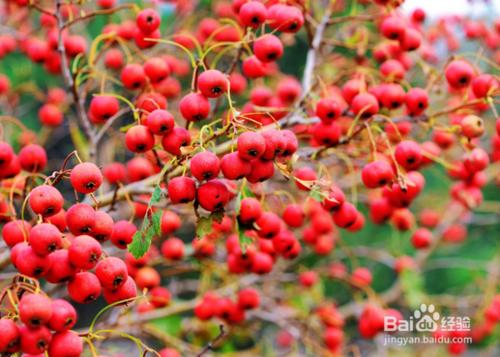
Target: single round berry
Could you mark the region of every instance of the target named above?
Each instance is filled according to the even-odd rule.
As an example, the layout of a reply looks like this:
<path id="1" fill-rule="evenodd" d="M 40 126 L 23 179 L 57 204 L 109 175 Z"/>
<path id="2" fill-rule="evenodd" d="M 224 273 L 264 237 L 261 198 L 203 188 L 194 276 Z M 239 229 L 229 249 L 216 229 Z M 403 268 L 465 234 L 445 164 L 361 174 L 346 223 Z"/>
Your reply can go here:
<path id="1" fill-rule="evenodd" d="M 100 296 L 102 288 L 98 279 L 93 273 L 89 272 L 81 272 L 76 274 L 74 278 L 70 280 L 67 287 L 69 295 L 73 301 L 83 304 L 93 302 Z"/>
<path id="2" fill-rule="evenodd" d="M 85 162 L 77 165 L 71 170 L 70 179 L 71 183 L 73 187 L 77 192 L 86 194 L 94 192 L 99 188 L 103 180 L 103 176 L 100 169 L 94 164 L 90 162 Z"/>
<path id="3" fill-rule="evenodd" d="M 49 223 L 41 223 L 34 226 L 31 230 L 29 234 L 29 241 L 30 245 L 35 253 L 41 256 L 45 256 L 58 249 L 62 248 L 62 235 L 58 228 L 54 225 Z"/>
<path id="4" fill-rule="evenodd" d="M 198 80 L 198 88 L 203 95 L 208 98 L 215 98 L 219 97 L 228 91 L 228 80 L 226 76 L 221 72 L 217 70 L 207 70 L 199 75 Z"/>
<path id="5" fill-rule="evenodd" d="M 52 300 L 52 315 L 47 326 L 52 330 L 57 332 L 69 330 L 74 326 L 77 321 L 77 313 L 74 307 L 70 303 L 65 300 L 61 299 Z"/>
<path id="6" fill-rule="evenodd" d="M 100 244 L 97 240 L 90 236 L 86 235 L 82 235 L 75 237 L 71 243 L 71 245 L 68 249 L 69 254 L 69 258 L 72 264 L 76 267 L 80 269 L 87 270 L 94 268 L 102 253 L 102 249 Z"/>
<path id="7" fill-rule="evenodd" d="M 95 273 L 104 289 L 115 289 L 119 287 L 125 283 L 128 277 L 127 267 L 124 262 L 120 259 L 115 257 L 107 257 L 99 262 L 96 267 Z"/>
<path id="8" fill-rule="evenodd" d="M 19 303 L 19 316 L 22 322 L 28 326 L 32 328 L 37 328 L 42 326 L 48 323 L 52 315 L 52 307 L 50 298 L 40 294 L 24 294 Z"/>
<path id="9" fill-rule="evenodd" d="M 220 169 L 220 161 L 217 156 L 213 153 L 209 151 L 204 151 L 194 155 L 190 161 L 190 169 L 191 173 L 198 181 L 209 180 L 214 178 L 218 176 Z"/>

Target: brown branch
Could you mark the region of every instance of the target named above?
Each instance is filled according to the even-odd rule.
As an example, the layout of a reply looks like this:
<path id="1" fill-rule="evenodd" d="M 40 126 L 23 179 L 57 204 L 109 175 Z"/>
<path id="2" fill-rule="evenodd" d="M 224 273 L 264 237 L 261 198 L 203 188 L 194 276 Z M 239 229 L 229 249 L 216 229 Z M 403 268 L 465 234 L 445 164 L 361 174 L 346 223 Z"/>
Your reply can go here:
<path id="1" fill-rule="evenodd" d="M 134 4 L 123 4 L 113 8 L 97 10 L 95 11 L 80 17 L 74 19 L 63 24 L 62 27 L 63 30 L 73 25 L 78 22 L 87 20 L 100 15 L 109 15 L 122 10 L 126 9 L 130 9 L 134 7 Z"/>
<path id="2" fill-rule="evenodd" d="M 197 357 L 201 357 L 202 356 L 209 351 L 212 351 L 217 344 L 226 336 L 226 332 L 223 324 L 219 324 L 219 334 L 201 350 L 197 355 Z"/>

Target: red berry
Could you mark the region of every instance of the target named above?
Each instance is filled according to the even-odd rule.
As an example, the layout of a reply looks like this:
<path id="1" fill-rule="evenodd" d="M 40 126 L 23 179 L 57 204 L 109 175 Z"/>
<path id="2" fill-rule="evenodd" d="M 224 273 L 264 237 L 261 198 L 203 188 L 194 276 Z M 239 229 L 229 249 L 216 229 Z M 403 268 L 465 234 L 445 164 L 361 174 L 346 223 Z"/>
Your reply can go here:
<path id="1" fill-rule="evenodd" d="M 96 216 L 96 212 L 90 205 L 82 203 L 74 205 L 70 207 L 66 213 L 66 222 L 69 229 L 71 233 L 75 235 L 86 234 L 90 234 L 92 231 L 95 224 Z"/>
<path id="2" fill-rule="evenodd" d="M 78 357 L 82 355 L 83 349 L 83 340 L 76 332 L 70 331 L 62 331 L 54 334 L 51 342 L 49 348 L 49 355 L 52 357 Z"/>
<path id="3" fill-rule="evenodd" d="M 428 247 L 432 242 L 433 238 L 432 233 L 431 231 L 425 228 L 418 228 L 413 234 L 411 238 L 411 242 L 413 246 L 417 249 L 420 249 Z"/>
<path id="4" fill-rule="evenodd" d="M 134 224 L 126 220 L 122 220 L 115 223 L 113 229 L 110 239 L 112 243 L 116 246 L 121 249 L 126 249 L 128 244 L 132 242 L 134 234 L 137 232 L 137 228 Z"/>
<path id="5" fill-rule="evenodd" d="M 81 272 L 76 274 L 72 280 L 70 280 L 67 287 L 69 295 L 71 299 L 78 303 L 89 303 L 95 300 L 100 296 L 102 288 L 98 279 L 93 273 L 89 272 Z"/>
<path id="6" fill-rule="evenodd" d="M 383 36 L 391 40 L 403 40 L 406 28 L 404 21 L 400 18 L 395 16 L 389 16 L 383 20 L 382 24 L 380 29 Z"/>
<path id="7" fill-rule="evenodd" d="M 312 131 L 313 137 L 316 142 L 321 145 L 328 146 L 332 146 L 337 145 L 339 141 L 341 136 L 341 127 L 335 122 L 328 124 L 324 124 L 323 122 L 319 122 L 313 126 Z"/>
<path id="8" fill-rule="evenodd" d="M 316 106 L 316 114 L 324 124 L 329 124 L 340 116 L 342 110 L 337 100 L 330 98 L 324 98 L 319 100 Z"/>
<path id="9" fill-rule="evenodd" d="M 225 184 L 220 181 L 216 180 L 212 180 L 205 183 L 200 186 L 197 191 L 197 200 L 202 208 L 208 211 L 212 212 L 222 210 L 229 200 L 230 198 L 229 192 Z"/>
<path id="10" fill-rule="evenodd" d="M 20 340 L 20 332 L 18 327 L 13 320 L 4 317 L 0 319 L 0 330 L 2 333 L 0 336 L 0 353 L 4 353 L 8 354 L 17 352 L 19 350 Z"/>
<path id="11" fill-rule="evenodd" d="M 69 258 L 72 264 L 76 267 L 80 269 L 87 270 L 94 268 L 102 253 L 102 249 L 100 243 L 92 237 L 87 235 L 81 235 L 76 237 L 75 237 L 71 243 L 71 245 L 68 249 L 69 254 Z"/>
<path id="12" fill-rule="evenodd" d="M 183 128 L 178 127 L 174 127 L 172 131 L 163 137 L 162 142 L 162 147 L 168 152 L 174 155 L 181 155 L 181 147 L 187 146 L 191 143 L 191 139 L 189 131 Z"/>
<path id="13" fill-rule="evenodd" d="M 164 241 L 161 247 L 161 251 L 163 256 L 167 259 L 172 260 L 180 260 L 183 258 L 184 254 L 184 243 L 178 238 L 173 237 Z"/>
<path id="14" fill-rule="evenodd" d="M 342 228 L 348 228 L 353 225 L 356 221 L 357 217 L 357 210 L 350 202 L 346 202 L 341 205 L 339 209 L 333 213 L 333 218 L 336 225 Z"/>
<path id="15" fill-rule="evenodd" d="M 298 7 L 281 4 L 276 4 L 268 8 L 268 18 L 270 21 L 270 27 L 273 29 L 277 29 L 282 32 L 293 33 L 298 32 L 304 24 L 304 17 L 301 10 Z"/>
<path id="16" fill-rule="evenodd" d="M 32 227 L 30 223 L 26 221 L 22 220 L 14 220 L 6 223 L 2 228 L 1 235 L 3 239 L 7 246 L 11 248 L 17 244 L 28 240 L 29 234 Z"/>
<path id="17" fill-rule="evenodd" d="M 29 234 L 29 242 L 32 248 L 35 253 L 41 256 L 45 256 L 54 251 L 58 249 L 62 248 L 62 235 L 57 227 L 49 223 L 41 223 L 34 226 L 31 230 Z"/>
<path id="18" fill-rule="evenodd" d="M 149 34 L 153 32 L 158 29 L 160 25 L 161 19 L 158 13 L 153 9 L 148 8 L 143 10 L 137 15 L 136 20 L 137 27 L 141 30 L 140 31 L 146 34 Z"/>
<path id="19" fill-rule="evenodd" d="M 36 355 L 43 354 L 48 348 L 52 338 L 52 336 L 48 328 L 43 326 L 33 329 L 23 325 L 19 329 L 20 334 L 21 338 L 21 351 L 27 354 Z"/>
<path id="20" fill-rule="evenodd" d="M 406 93 L 405 100 L 405 104 L 409 114 L 413 116 L 419 115 L 423 113 L 427 109 L 429 100 L 427 92 L 423 89 L 419 88 L 412 88 Z"/>
<path id="21" fill-rule="evenodd" d="M 105 289 L 103 294 L 105 299 L 108 304 L 116 303 L 116 302 L 125 300 L 129 300 L 137 296 L 137 288 L 136 284 L 133 279 L 129 276 L 123 285 L 115 289 L 111 290 Z"/>
<path id="22" fill-rule="evenodd" d="M 238 293 L 238 299 L 237 303 L 240 309 L 248 310 L 249 309 L 253 309 L 257 308 L 260 304 L 260 296 L 257 290 L 252 288 L 247 288 L 240 290 Z"/>
<path id="23" fill-rule="evenodd" d="M 46 152 L 44 148 L 38 145 L 34 144 L 29 144 L 21 149 L 18 155 L 19 162 L 23 170 L 30 172 L 39 172 L 43 171 L 46 166 L 47 162 L 47 157 Z"/>
<path id="24" fill-rule="evenodd" d="M 120 78 L 125 88 L 133 90 L 141 89 L 145 85 L 146 81 L 146 75 L 142 66 L 138 64 L 128 64 L 122 69 L 121 73 Z"/>
<path id="25" fill-rule="evenodd" d="M 256 39 L 253 45 L 253 50 L 255 55 L 260 61 L 265 63 L 269 62 L 273 62 L 281 58 L 284 52 L 283 45 L 280 39 L 276 36 L 269 34 L 265 34 Z"/>
<path id="26" fill-rule="evenodd" d="M 263 212 L 256 221 L 255 223 L 257 227 L 257 232 L 261 238 L 271 239 L 279 233 L 281 229 L 282 220 L 273 212 Z"/>
<path id="27" fill-rule="evenodd" d="M 170 291 L 166 288 L 158 286 L 152 289 L 150 295 L 150 300 L 153 305 L 158 308 L 164 307 L 168 305 L 169 304 L 171 299 L 171 295 Z"/>
<path id="28" fill-rule="evenodd" d="M 387 161 L 383 160 L 378 160 L 370 163 L 365 166 L 362 170 L 362 180 L 364 184 L 367 188 L 375 188 L 384 186 L 393 181 L 395 177 L 394 171 L 391 165 Z"/>
<path id="29" fill-rule="evenodd" d="M 52 307 L 52 315 L 49 321 L 48 326 L 52 330 L 59 332 L 68 330 L 72 328 L 75 324 L 77 320 L 77 313 L 74 307 L 70 303 L 65 300 L 61 299 L 57 299 L 52 301 L 51 305 Z"/>
<path id="30" fill-rule="evenodd" d="M 241 158 L 239 152 L 235 152 L 224 155 L 220 161 L 220 166 L 224 177 L 230 180 L 238 180 L 250 174 L 252 168 L 251 164 L 247 161 Z"/>
<path id="31" fill-rule="evenodd" d="M 164 135 L 170 133 L 174 128 L 175 123 L 173 115 L 168 112 L 168 111 L 160 109 L 156 109 L 149 114 L 148 115 L 145 123 L 147 127 L 153 134 L 158 135 Z"/>
<path id="32" fill-rule="evenodd" d="M 63 114 L 58 107 L 52 104 L 45 104 L 38 110 L 38 116 L 40 121 L 43 125 L 56 127 L 62 124 L 63 120 Z"/>
<path id="33" fill-rule="evenodd" d="M 167 188 L 168 192 L 168 196 L 170 200 L 173 204 L 182 203 L 187 203 L 193 201 L 195 197 L 196 193 L 196 186 L 195 182 L 192 178 L 184 176 L 179 177 L 172 178 L 168 183 Z"/>
<path id="34" fill-rule="evenodd" d="M 220 161 L 217 156 L 213 153 L 209 151 L 204 151 L 194 155 L 190 161 L 190 169 L 191 173 L 198 181 L 209 180 L 214 178 L 218 176 L 220 169 Z"/>
<path id="35" fill-rule="evenodd" d="M 179 104 L 179 109 L 181 113 L 185 120 L 190 121 L 199 121 L 203 119 L 207 118 L 210 112 L 210 104 L 208 100 L 204 95 L 197 93 L 190 93 L 182 98 Z"/>
<path id="36" fill-rule="evenodd" d="M 305 217 L 304 211 L 302 207 L 300 205 L 296 204 L 288 204 L 283 213 L 283 219 L 288 226 L 293 227 L 301 227 L 304 221 Z"/>
<path id="37" fill-rule="evenodd" d="M 100 186 L 102 184 L 103 178 L 102 174 L 99 168 L 94 164 L 90 162 L 85 162 L 77 165 L 71 170 L 70 180 L 73 187 L 77 192 L 88 194 L 96 191 Z"/>
<path id="38" fill-rule="evenodd" d="M 499 85 L 498 80 L 490 74 L 481 74 L 474 78 L 471 82 L 471 87 L 475 97 L 478 98 L 483 98 L 491 95 L 494 90 L 498 89 Z"/>
<path id="39" fill-rule="evenodd" d="M 228 80 L 226 76 L 221 72 L 217 70 L 207 70 L 199 75 L 198 80 L 198 89 L 200 90 L 201 94 L 208 98 L 216 98 L 222 95 L 228 91 Z"/>
<path id="40" fill-rule="evenodd" d="M 143 153 L 152 149 L 154 145 L 155 141 L 153 133 L 149 130 L 147 126 L 141 125 L 135 125 L 127 130 L 125 138 L 125 142 L 128 149 L 133 152 L 138 153 Z"/>
<path id="41" fill-rule="evenodd" d="M 171 211 L 164 211 L 161 218 L 161 232 L 166 235 L 171 234 L 175 231 L 181 227 L 182 223 L 180 218 L 175 212 Z"/>
<path id="42" fill-rule="evenodd" d="M 51 262 L 46 257 L 42 257 L 38 255 L 33 251 L 32 247 L 23 242 L 16 245 L 13 248 L 11 257 L 15 266 L 20 273 L 28 276 L 38 278 L 46 275 L 50 268 Z M 18 251 L 13 250 L 19 246 L 20 247 Z"/>
<path id="43" fill-rule="evenodd" d="M 362 93 L 355 96 L 352 101 L 351 105 L 351 109 L 356 116 L 360 115 L 362 119 L 363 118 L 367 118 L 378 113 L 379 107 L 378 101 L 374 95 L 367 93 Z"/>
<path id="44" fill-rule="evenodd" d="M 102 123 L 105 122 L 116 114 L 120 109 L 118 100 L 112 96 L 102 95 L 92 97 L 89 109 L 89 114 L 94 121 L 98 123 Z"/>
<path id="45" fill-rule="evenodd" d="M 8 143 L 1 141 L 0 142 L 0 168 L 4 168 L 8 166 L 15 156 L 12 147 Z"/>
<path id="46" fill-rule="evenodd" d="M 52 186 L 46 185 L 42 185 L 33 189 L 29 196 L 29 202 L 30 206 L 34 213 L 39 214 L 45 217 L 51 216 L 59 212 L 62 208 L 64 200 L 61 194 L 57 189 Z"/>
<path id="47" fill-rule="evenodd" d="M 165 79 L 170 75 L 170 68 L 166 61 L 161 58 L 157 57 L 152 57 L 147 60 L 144 65 L 144 71 L 147 76 L 153 85 L 159 83 Z"/>
<path id="48" fill-rule="evenodd" d="M 31 328 L 37 328 L 42 326 L 48 323 L 52 315 L 52 307 L 50 298 L 40 294 L 33 294 L 30 293 L 23 295 L 19 303 L 19 317 L 23 323 Z"/>
<path id="49" fill-rule="evenodd" d="M 445 70 L 445 76 L 451 88 L 460 89 L 467 87 L 469 85 L 475 74 L 474 69 L 469 63 L 463 60 L 454 60 L 448 64 Z"/>
<path id="50" fill-rule="evenodd" d="M 406 140 L 408 141 L 403 141 L 396 146 L 395 151 L 395 157 L 397 162 L 403 167 L 407 170 L 413 170 L 417 169 L 420 165 L 422 158 L 422 151 L 419 144 L 413 141 Z"/>
<path id="51" fill-rule="evenodd" d="M 263 23 L 267 20 L 267 9 L 265 5 L 258 1 L 248 1 L 241 6 L 238 13 L 241 23 L 246 27 L 251 27 L 255 29 L 259 27 Z"/>
<path id="52" fill-rule="evenodd" d="M 105 166 L 102 171 L 104 177 L 109 183 L 113 185 L 118 183 L 121 182 L 121 183 L 126 182 L 126 176 L 127 174 L 125 166 L 121 163 L 117 162 L 113 162 Z"/>
<path id="53" fill-rule="evenodd" d="M 96 267 L 95 273 L 104 289 L 115 289 L 119 287 L 124 284 L 127 279 L 128 275 L 127 267 L 125 263 L 121 259 L 114 257 L 107 257 L 99 262 Z"/>

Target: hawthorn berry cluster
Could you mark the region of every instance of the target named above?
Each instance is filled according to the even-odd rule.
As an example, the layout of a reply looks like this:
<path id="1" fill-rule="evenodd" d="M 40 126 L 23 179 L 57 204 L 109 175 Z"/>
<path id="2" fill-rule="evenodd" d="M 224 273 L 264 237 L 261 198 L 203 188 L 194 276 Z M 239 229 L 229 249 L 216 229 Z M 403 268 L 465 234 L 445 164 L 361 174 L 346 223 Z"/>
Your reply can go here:
<path id="1" fill-rule="evenodd" d="M 15 277 L 0 294 L 0 353 L 75 357 L 83 354 L 85 340 L 94 355 L 96 341 L 122 328 L 173 313 L 191 310 L 194 322 L 188 329 L 205 341 L 211 322 L 220 321 L 239 332 L 258 319 L 286 328 L 278 334 L 277 344 L 288 349 L 295 339 L 316 355 L 342 354 L 358 335 L 369 340 L 384 332 L 384 316 L 403 320 L 409 308 L 398 299 L 409 287 L 407 274 L 422 272 L 426 260 L 441 243 L 461 243 L 468 238 L 467 222 L 484 203 L 483 190 L 491 180 L 499 184 L 500 124 L 496 108 L 500 87 L 497 75 L 500 49 L 500 21 L 489 25 L 465 19 L 443 19 L 427 28 L 424 24 L 426 15 L 420 8 L 405 16 L 398 0 L 360 0 L 354 2 L 251 0 L 213 1 L 213 17 L 197 18 L 192 1 L 175 1 L 177 16 L 197 19 L 172 29 L 160 5 L 139 8 L 134 3 L 99 0 L 94 4 L 38 0 L 8 0 L 5 11 L 22 17 L 22 25 L 10 24 L 13 33 L 0 35 L 0 59 L 19 55 L 61 80 L 65 88 L 52 87 L 43 94 L 0 73 L 0 96 L 3 113 L 0 122 L 20 127 L 22 133 L 11 139 L 3 125 L 0 146 L 0 209 L 1 233 Z M 395 231 L 407 232 L 412 248 L 403 254 L 346 247 L 345 237 L 353 237 L 372 224 L 383 225 L 389 222 Z M 102 296 L 108 306 L 133 315 L 104 330 L 72 331 L 78 315 L 70 302 L 89 305 Z M 472 331 L 436 331 L 433 336 L 472 337 L 477 344 L 492 334 L 500 319 L 499 296 L 487 295 L 478 311 Z M 441 164 L 452 183 L 445 208 L 419 204 L 426 194 L 426 171 Z M 489 52 L 477 52 L 474 58 L 456 55 L 441 63 L 434 45 L 444 37 L 451 53 L 459 48 L 453 27 L 460 26 L 468 39 L 484 44 Z M 396 274 L 394 286 L 386 295 L 375 292 L 375 274 L 357 254 L 386 263 Z M 27 129 L 18 109 L 23 91 L 32 91 L 40 105 L 36 115 L 43 128 L 41 135 Z M 307 41 L 303 79 L 284 73 L 282 61 L 299 41 Z M 165 278 L 186 271 L 196 275 L 193 299 L 183 302 L 176 283 L 166 287 Z M 58 157 L 44 137 L 67 131 L 77 151 Z M 340 306 L 322 293 L 325 282 L 345 285 L 355 301 Z M 194 353 L 190 335 L 186 342 L 157 352 L 130 336 L 144 351 L 165 357 L 178 357 L 183 349 Z M 97 18 L 106 19 L 92 37 L 78 30 Z M 465 342 L 447 345 L 449 353 L 458 354 L 468 349 Z M 322 264 L 336 253 L 346 254 L 349 264 L 337 260 Z M 302 320 L 311 313 L 311 333 Z M 69 301 L 46 295 L 52 290 Z M 199 356 L 215 346 L 210 340 Z"/>

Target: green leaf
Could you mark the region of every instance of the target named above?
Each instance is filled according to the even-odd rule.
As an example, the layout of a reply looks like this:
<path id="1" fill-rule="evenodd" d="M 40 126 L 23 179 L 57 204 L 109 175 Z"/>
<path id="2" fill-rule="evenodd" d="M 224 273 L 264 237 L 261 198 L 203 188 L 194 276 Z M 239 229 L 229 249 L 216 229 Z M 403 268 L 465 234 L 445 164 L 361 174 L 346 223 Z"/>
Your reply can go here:
<path id="1" fill-rule="evenodd" d="M 161 221 L 162 213 L 164 213 L 160 210 L 157 210 L 152 216 L 152 227 L 156 235 L 160 235 L 161 233 Z"/>
<path id="2" fill-rule="evenodd" d="M 163 192 L 159 185 L 157 185 L 154 190 L 150 200 L 149 203 L 149 207 L 150 207 L 154 204 L 160 202 Z"/>
<path id="3" fill-rule="evenodd" d="M 150 226 L 144 231 L 142 230 L 135 233 L 133 239 L 131 243 L 128 247 L 128 251 L 137 259 L 145 255 L 149 248 L 151 244 L 152 239 L 154 235 L 154 230 L 152 226 Z"/>
<path id="4" fill-rule="evenodd" d="M 205 236 L 210 233 L 211 233 L 212 229 L 212 219 L 209 217 L 200 217 L 197 222 L 196 227 L 196 235 L 199 239 Z"/>

